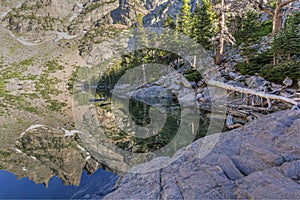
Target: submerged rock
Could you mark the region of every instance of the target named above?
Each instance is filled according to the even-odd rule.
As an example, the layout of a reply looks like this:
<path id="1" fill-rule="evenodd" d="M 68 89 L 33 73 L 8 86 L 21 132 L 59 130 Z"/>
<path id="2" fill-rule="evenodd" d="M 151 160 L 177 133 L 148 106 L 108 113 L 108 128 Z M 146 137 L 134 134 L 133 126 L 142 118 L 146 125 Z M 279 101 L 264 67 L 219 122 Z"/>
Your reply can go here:
<path id="1" fill-rule="evenodd" d="M 149 105 L 154 105 L 158 104 L 163 105 L 167 105 L 171 104 L 172 100 L 172 94 L 170 90 L 161 86 L 153 86 L 146 88 L 142 88 L 137 90 L 133 93 L 132 98 L 145 103 Z"/>
<path id="2" fill-rule="evenodd" d="M 168 166 L 159 170 L 143 174 L 130 173 L 125 175 L 118 185 L 115 191 L 107 195 L 105 199 L 183 199 L 198 199 L 207 198 L 211 199 L 220 198 L 225 199 L 255 198 L 259 199 L 264 198 L 275 198 L 298 199 L 300 198 L 300 126 L 300 111 L 284 111 L 273 114 L 252 122 L 241 128 L 225 133 L 212 135 L 198 140 L 187 147 L 179 151 L 181 155 L 178 159 Z M 218 139 L 215 145 L 205 157 L 201 156 L 203 146 Z M 144 166 L 151 166 L 152 161 Z"/>

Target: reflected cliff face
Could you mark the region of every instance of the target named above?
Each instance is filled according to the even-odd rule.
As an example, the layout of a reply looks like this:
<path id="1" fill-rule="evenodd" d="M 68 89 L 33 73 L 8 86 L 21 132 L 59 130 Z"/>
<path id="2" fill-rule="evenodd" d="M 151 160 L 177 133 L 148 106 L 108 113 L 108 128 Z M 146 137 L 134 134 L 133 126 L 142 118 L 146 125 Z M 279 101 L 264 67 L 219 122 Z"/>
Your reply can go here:
<path id="1" fill-rule="evenodd" d="M 79 186 L 82 174 L 85 169 L 90 174 L 94 173 L 100 166 L 82 146 L 77 133 L 47 127 L 40 125 L 30 127 L 26 132 L 25 131 L 16 142 L 5 149 L 0 149 L 0 153 L 1 157 L 0 162 L 0 169 L 9 171 L 14 174 L 19 178 L 27 177 L 37 184 L 43 184 L 47 187 L 50 179 L 55 176 L 62 180 L 63 185 L 70 185 Z"/>
<path id="2" fill-rule="evenodd" d="M 32 181 L 27 178 L 18 179 L 15 175 L 3 170 L 0 170 L 0 175 L 1 179 L 0 184 L 0 199 L 89 199 L 101 199 L 105 195 L 112 191 L 112 189 L 116 182 L 118 178 L 118 176 L 110 172 L 105 171 L 102 169 L 98 169 L 94 174 L 90 175 L 85 171 L 82 173 L 82 177 L 79 186 L 65 185 L 62 182 L 62 180 L 56 177 L 52 177 L 49 182 L 49 186 L 45 188 L 45 185 L 41 184 L 36 184 Z"/>

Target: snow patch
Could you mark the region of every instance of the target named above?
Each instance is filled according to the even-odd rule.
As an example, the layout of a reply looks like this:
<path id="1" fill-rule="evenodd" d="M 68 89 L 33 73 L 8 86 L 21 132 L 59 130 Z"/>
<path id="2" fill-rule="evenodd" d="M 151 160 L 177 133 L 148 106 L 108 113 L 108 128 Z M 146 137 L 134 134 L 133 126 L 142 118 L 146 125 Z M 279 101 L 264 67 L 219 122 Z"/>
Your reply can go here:
<path id="1" fill-rule="evenodd" d="M 91 159 L 91 156 L 87 156 L 85 160 L 85 161 L 89 161 L 87 160 Z"/>
<path id="2" fill-rule="evenodd" d="M 80 12 L 81 13 L 83 9 L 83 4 L 82 4 L 78 2 L 76 2 L 76 6 L 79 8 L 78 13 L 75 13 L 70 17 L 69 22 L 72 22 L 75 18 L 79 16 Z"/>
<path id="3" fill-rule="evenodd" d="M 22 154 L 23 153 L 20 149 L 15 148 L 13 149 L 17 152 L 16 153 Z"/>
<path id="4" fill-rule="evenodd" d="M 76 134 L 83 133 L 77 130 L 67 130 L 63 128 L 62 129 L 65 133 L 64 137 L 68 137 L 72 136 Z"/>
<path id="5" fill-rule="evenodd" d="M 57 32 L 59 31 L 56 32 L 57 36 L 55 40 L 56 42 L 63 39 L 70 40 L 79 36 L 77 35 L 72 36 L 65 32 Z"/>
<path id="6" fill-rule="evenodd" d="M 0 19 L 3 20 L 5 18 L 9 11 L 5 12 L 0 12 Z"/>
<path id="7" fill-rule="evenodd" d="M 26 172 L 27 171 L 28 171 L 26 167 L 23 167 L 22 170 Z"/>
<path id="8" fill-rule="evenodd" d="M 37 128 L 44 127 L 44 125 L 36 124 L 38 125 L 33 125 L 31 126 L 22 133 L 21 132 L 20 137 L 23 137 L 26 133 L 27 132 Z"/>
<path id="9" fill-rule="evenodd" d="M 42 43 L 37 43 L 29 42 L 23 39 L 18 37 L 15 35 L 10 31 L 9 30 L 9 35 L 15 39 L 20 43 L 25 46 L 36 46 L 41 44 Z"/>
<path id="10" fill-rule="evenodd" d="M 85 152 L 86 150 L 84 148 L 77 144 L 77 146 L 80 150 Z"/>
<path id="11" fill-rule="evenodd" d="M 34 160 L 37 160 L 37 158 L 33 156 L 30 157 Z"/>
<path id="12" fill-rule="evenodd" d="M 75 13 L 70 17 L 69 22 L 72 22 L 78 15 L 79 14 Z"/>

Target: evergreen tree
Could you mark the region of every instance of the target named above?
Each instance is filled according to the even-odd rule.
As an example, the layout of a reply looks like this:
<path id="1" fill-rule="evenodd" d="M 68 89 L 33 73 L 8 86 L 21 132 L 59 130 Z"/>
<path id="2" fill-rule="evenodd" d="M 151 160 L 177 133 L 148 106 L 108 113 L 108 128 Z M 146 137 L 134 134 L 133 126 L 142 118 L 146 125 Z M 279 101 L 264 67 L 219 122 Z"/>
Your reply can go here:
<path id="1" fill-rule="evenodd" d="M 164 20 L 163 27 L 168 28 L 175 29 L 176 28 L 176 24 L 175 21 L 171 16 L 167 15 L 166 19 Z"/>
<path id="2" fill-rule="evenodd" d="M 287 25 L 285 29 L 283 29 L 275 35 L 272 47 L 274 54 L 274 63 L 275 65 L 280 62 L 291 61 L 292 57 L 299 57 L 300 55 L 300 15 L 299 13 L 295 13 L 288 21 Z"/>
<path id="3" fill-rule="evenodd" d="M 270 22 L 261 23 L 260 20 L 260 16 L 258 12 L 256 11 L 248 11 L 240 17 L 241 21 L 240 30 L 236 32 L 234 36 L 236 39 L 238 45 L 242 45 L 240 47 L 242 55 L 246 57 L 246 63 L 249 64 L 249 60 L 254 57 L 257 53 L 257 48 L 255 44 L 259 43 L 262 37 L 267 35 L 271 33 L 272 29 Z"/>
<path id="4" fill-rule="evenodd" d="M 212 40 L 211 40 L 215 35 L 217 33 L 217 29 L 215 25 L 217 19 L 217 15 L 213 9 L 212 4 L 209 0 L 202 0 L 202 6 L 200 7 L 198 3 L 198 1 L 196 5 L 192 20 L 191 35 L 192 39 L 193 38 L 205 48 L 211 50 L 213 47 Z"/>
<path id="5" fill-rule="evenodd" d="M 190 34 L 191 24 L 192 19 L 191 18 L 191 6 L 189 4 L 189 0 L 183 0 L 183 5 L 182 5 L 179 17 L 178 24 L 179 31 L 183 33 L 184 34 L 188 35 Z"/>

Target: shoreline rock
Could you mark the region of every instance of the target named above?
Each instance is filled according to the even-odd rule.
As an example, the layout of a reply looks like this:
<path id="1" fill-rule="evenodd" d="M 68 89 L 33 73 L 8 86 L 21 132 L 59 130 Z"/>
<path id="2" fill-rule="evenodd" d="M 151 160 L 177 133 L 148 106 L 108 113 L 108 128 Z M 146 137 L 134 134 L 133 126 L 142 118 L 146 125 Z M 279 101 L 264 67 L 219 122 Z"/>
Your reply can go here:
<path id="1" fill-rule="evenodd" d="M 219 139 L 208 155 L 203 158 L 199 157 L 200 150 L 205 141 L 213 140 L 215 136 L 213 135 L 198 140 L 187 147 L 181 150 L 181 156 L 175 162 L 164 168 L 153 172 L 142 174 L 129 173 L 124 176 L 117 186 L 115 191 L 107 195 L 104 199 L 181 199 L 220 198 L 224 199 L 259 198 L 275 198 L 296 199 L 300 198 L 300 115 L 300 111 L 282 111 L 259 119 L 252 122 L 241 128 L 220 134 Z"/>

